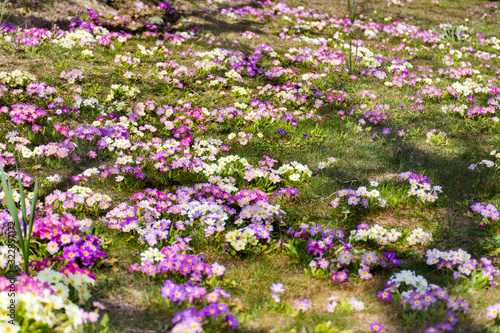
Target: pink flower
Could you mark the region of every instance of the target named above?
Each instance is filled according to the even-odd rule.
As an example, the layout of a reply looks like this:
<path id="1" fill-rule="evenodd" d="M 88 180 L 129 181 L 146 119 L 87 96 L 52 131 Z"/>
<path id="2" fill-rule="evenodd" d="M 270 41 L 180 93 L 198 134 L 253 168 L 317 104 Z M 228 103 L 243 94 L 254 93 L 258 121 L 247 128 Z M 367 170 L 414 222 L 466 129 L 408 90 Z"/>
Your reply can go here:
<path id="1" fill-rule="evenodd" d="M 218 290 L 214 290 L 214 291 L 208 294 L 207 295 L 207 299 L 208 303 L 217 303 L 217 300 L 218 302 L 220 296 Z"/>
<path id="2" fill-rule="evenodd" d="M 365 279 L 367 280 L 372 278 L 372 275 L 369 270 L 369 267 L 365 267 L 363 268 L 358 270 L 359 275 L 361 279 Z"/>
<path id="3" fill-rule="evenodd" d="M 299 299 L 299 300 L 295 302 L 295 307 L 297 310 L 301 310 L 306 311 L 310 309 L 311 307 L 311 303 L 306 299 Z"/>
<path id="4" fill-rule="evenodd" d="M 99 318 L 99 314 L 95 312 L 90 312 L 86 313 L 87 320 L 91 322 L 97 322 Z"/>
<path id="5" fill-rule="evenodd" d="M 98 301 L 94 301 L 93 304 L 93 306 L 98 308 L 102 310 L 104 310 L 107 308 L 99 302 Z"/>
<path id="6" fill-rule="evenodd" d="M 215 275 L 219 276 L 223 276 L 226 268 L 223 266 L 217 263 L 213 263 L 215 264 L 212 264 L 212 271 Z"/>
<path id="7" fill-rule="evenodd" d="M 337 198 L 331 201 L 331 205 L 333 208 L 337 208 L 338 207 L 340 202 L 340 198 Z"/>
<path id="8" fill-rule="evenodd" d="M 491 305 L 486 308 L 486 316 L 493 319 L 497 318 L 499 310 L 500 310 L 500 303 L 496 303 L 496 304 Z"/>
<path id="9" fill-rule="evenodd" d="M 50 241 L 47 245 L 47 251 L 52 255 L 53 255 L 58 252 L 60 248 L 59 247 L 57 243 L 53 241 Z"/>

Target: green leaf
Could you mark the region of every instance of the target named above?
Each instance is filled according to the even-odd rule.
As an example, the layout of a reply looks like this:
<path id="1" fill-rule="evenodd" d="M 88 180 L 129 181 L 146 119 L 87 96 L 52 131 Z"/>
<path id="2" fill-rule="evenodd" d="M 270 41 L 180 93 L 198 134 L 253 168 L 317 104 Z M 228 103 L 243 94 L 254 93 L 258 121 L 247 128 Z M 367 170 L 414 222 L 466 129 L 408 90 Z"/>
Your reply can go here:
<path id="1" fill-rule="evenodd" d="M 2 187 L 5 194 L 5 198 L 7 206 L 12 217 L 14 221 L 19 242 L 21 243 L 23 241 L 22 232 L 20 226 L 20 222 L 18 216 L 18 211 L 12 196 L 12 191 L 10 185 L 11 184 L 7 182 L 3 168 L 2 167 L 0 176 L 1 176 Z"/>
<path id="2" fill-rule="evenodd" d="M 100 324 L 101 327 L 106 327 L 106 329 L 109 322 L 109 318 L 107 313 L 105 313 L 102 317 Z"/>
<path id="3" fill-rule="evenodd" d="M 24 233 L 24 237 L 26 238 L 27 232 L 27 223 L 26 208 L 24 192 L 24 187 L 22 183 L 21 178 L 19 171 L 19 169 L 17 169 L 17 173 L 19 189 L 20 193 L 21 201 L 21 205 L 23 220 Z"/>
<path id="4" fill-rule="evenodd" d="M 32 200 L 32 204 L 30 213 L 28 230 L 27 231 L 27 238 L 26 243 L 27 251 L 29 251 L 29 246 L 32 234 L 32 229 L 35 217 L 36 202 L 37 198 L 38 190 L 38 180 L 36 180 L 35 185 L 34 192 L 34 196 Z"/>

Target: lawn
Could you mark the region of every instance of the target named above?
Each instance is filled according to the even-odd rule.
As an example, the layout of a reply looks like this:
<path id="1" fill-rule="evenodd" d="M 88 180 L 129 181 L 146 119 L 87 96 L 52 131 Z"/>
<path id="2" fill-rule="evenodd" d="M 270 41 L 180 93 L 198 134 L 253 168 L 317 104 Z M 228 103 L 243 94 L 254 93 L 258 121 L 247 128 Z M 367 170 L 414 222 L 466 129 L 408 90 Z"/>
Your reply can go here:
<path id="1" fill-rule="evenodd" d="M 498 1 L 440 0 L 343 1 L 251 0 L 136 1 L 120 0 L 66 1 L 35 0 L 0 3 L 0 161 L 6 173 L 0 194 L 0 332 L 319 332 L 500 332 L 498 277 L 500 273 L 500 89 L 500 10 Z M 33 220 L 32 238 L 19 246 L 19 234 L 30 234 L 29 221 Z"/>

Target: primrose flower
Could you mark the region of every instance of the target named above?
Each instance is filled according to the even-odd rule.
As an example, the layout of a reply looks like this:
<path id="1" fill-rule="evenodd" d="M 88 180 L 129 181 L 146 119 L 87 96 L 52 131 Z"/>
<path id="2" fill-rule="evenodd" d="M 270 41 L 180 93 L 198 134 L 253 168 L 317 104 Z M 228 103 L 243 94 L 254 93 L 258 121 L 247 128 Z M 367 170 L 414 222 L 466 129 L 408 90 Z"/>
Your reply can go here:
<path id="1" fill-rule="evenodd" d="M 233 314 L 227 314 L 225 317 L 225 319 L 229 327 L 231 327 L 233 329 L 237 329 L 238 325 L 239 325 L 239 321 L 237 320 Z"/>
<path id="2" fill-rule="evenodd" d="M 372 278 L 372 275 L 369 270 L 369 267 L 364 267 L 366 268 L 360 268 L 358 271 L 358 273 L 361 279 L 363 279 L 367 280 Z"/>
<path id="3" fill-rule="evenodd" d="M 285 291 L 284 287 L 282 283 L 273 283 L 270 288 L 274 293 L 283 293 Z"/>
<path id="4" fill-rule="evenodd" d="M 377 333 L 382 332 L 385 328 L 382 324 L 378 323 L 372 323 L 369 325 L 371 333 L 372 332 L 376 332 Z"/>
<path id="5" fill-rule="evenodd" d="M 378 297 L 382 300 L 384 301 L 391 302 L 393 297 L 391 292 L 387 290 L 383 290 L 385 291 L 378 291 L 377 296 Z"/>
<path id="6" fill-rule="evenodd" d="M 357 311 L 361 311 L 363 310 L 365 306 L 364 307 L 364 302 L 360 300 L 356 300 L 355 298 L 349 298 L 345 300 L 352 306 L 353 310 Z"/>
<path id="7" fill-rule="evenodd" d="M 223 276 L 226 269 L 225 267 L 217 263 L 213 263 L 215 264 L 212 264 L 212 271 L 215 275 L 219 276 Z"/>
<path id="8" fill-rule="evenodd" d="M 47 250 L 49 253 L 53 255 L 59 251 L 59 247 L 57 243 L 53 241 L 50 241 L 47 245 Z"/>
<path id="9" fill-rule="evenodd" d="M 498 314 L 498 313 L 500 310 L 500 303 L 496 303 L 496 304 L 491 305 L 486 308 L 486 316 L 493 319 L 497 318 Z"/>
<path id="10" fill-rule="evenodd" d="M 337 198 L 333 200 L 332 199 L 331 203 L 330 203 L 333 208 L 337 208 L 339 206 L 340 202 L 340 198 Z"/>
<path id="11" fill-rule="evenodd" d="M 295 309 L 298 310 L 306 311 L 310 309 L 311 307 L 311 303 L 306 299 L 299 299 L 299 300 L 295 302 Z"/>
<path id="12" fill-rule="evenodd" d="M 335 301 L 331 301 L 327 306 L 327 312 L 333 313 L 334 312 L 336 307 L 338 304 L 339 303 Z"/>

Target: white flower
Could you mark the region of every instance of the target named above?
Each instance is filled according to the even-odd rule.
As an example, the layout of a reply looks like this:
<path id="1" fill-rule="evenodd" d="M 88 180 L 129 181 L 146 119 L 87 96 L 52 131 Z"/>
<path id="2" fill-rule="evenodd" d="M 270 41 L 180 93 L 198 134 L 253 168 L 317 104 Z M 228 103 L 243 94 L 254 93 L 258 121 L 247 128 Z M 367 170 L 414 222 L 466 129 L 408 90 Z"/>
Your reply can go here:
<path id="1" fill-rule="evenodd" d="M 335 301 L 333 301 L 327 305 L 327 311 L 331 313 L 333 313 L 334 312 L 336 307 L 338 303 Z"/>

